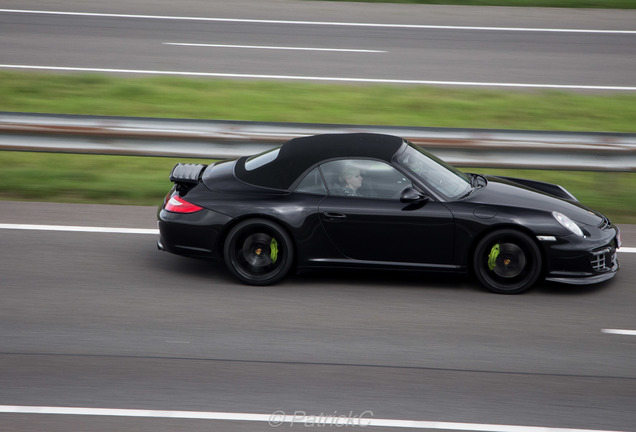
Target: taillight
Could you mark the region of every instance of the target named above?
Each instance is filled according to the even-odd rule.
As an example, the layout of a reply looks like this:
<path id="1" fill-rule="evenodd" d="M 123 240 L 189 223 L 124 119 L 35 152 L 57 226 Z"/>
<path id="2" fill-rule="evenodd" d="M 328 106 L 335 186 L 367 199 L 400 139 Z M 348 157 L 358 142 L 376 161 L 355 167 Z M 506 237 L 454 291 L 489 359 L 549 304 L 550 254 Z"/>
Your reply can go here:
<path id="1" fill-rule="evenodd" d="M 166 203 L 164 207 L 167 211 L 171 212 L 180 213 L 191 213 L 199 211 L 203 209 L 202 207 L 193 204 L 176 195 L 172 195 Z"/>

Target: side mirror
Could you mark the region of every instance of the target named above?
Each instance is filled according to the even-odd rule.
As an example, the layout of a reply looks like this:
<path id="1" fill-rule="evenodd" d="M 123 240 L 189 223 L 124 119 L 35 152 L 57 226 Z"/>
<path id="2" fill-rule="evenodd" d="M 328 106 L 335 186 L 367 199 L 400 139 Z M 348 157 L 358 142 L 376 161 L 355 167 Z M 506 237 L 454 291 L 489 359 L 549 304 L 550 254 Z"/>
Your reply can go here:
<path id="1" fill-rule="evenodd" d="M 408 187 L 401 192 L 400 201 L 404 203 L 409 203 L 424 202 L 429 200 L 429 197 L 421 193 L 412 187 Z"/>

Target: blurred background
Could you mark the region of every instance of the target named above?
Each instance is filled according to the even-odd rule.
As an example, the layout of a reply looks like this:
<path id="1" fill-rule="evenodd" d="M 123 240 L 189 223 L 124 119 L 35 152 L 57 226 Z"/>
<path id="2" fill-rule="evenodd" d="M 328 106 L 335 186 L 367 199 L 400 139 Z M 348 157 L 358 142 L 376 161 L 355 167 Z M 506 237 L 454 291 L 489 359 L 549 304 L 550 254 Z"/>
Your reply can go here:
<path id="1" fill-rule="evenodd" d="M 269 422 L 124 417 L 27 414 L 7 406 L 48 406 L 270 414 L 276 411 L 357 415 L 371 411 L 376 418 L 441 422 L 412 424 L 412 428 L 435 431 L 450 422 L 464 422 L 464 430 L 514 430 L 513 426 L 635 431 L 636 355 L 633 253 L 621 253 L 622 271 L 611 283 L 582 288 L 546 284 L 521 297 L 487 295 L 470 280 L 422 275 L 334 273 L 293 276 L 278 286 L 257 289 L 236 284 L 221 266 L 157 253 L 152 235 L 19 230 L 0 228 L 0 405 L 0 423 L 12 431 L 270 430 Z M 349 125 L 567 132 L 604 132 L 633 138 L 636 115 L 636 3 L 632 0 L 509 0 L 366 2 L 285 0 L 77 1 L 0 0 L 0 112 L 98 116 L 103 126 L 118 127 L 111 117 Z M 171 186 L 167 176 L 175 162 L 211 160 L 160 154 L 133 157 L 125 147 L 111 154 L 28 151 L 14 139 L 85 134 L 89 143 L 100 144 L 114 139 L 85 130 L 25 128 L 6 119 L 0 122 L 0 224 L 123 227 L 154 230 L 156 209 Z M 626 247 L 636 246 L 636 175 L 634 168 L 616 167 L 600 157 L 596 169 L 517 169 L 466 162 L 464 170 L 529 178 L 561 184 L 585 204 L 603 212 L 621 226 Z M 307 429 L 300 423 L 286 428 Z"/>

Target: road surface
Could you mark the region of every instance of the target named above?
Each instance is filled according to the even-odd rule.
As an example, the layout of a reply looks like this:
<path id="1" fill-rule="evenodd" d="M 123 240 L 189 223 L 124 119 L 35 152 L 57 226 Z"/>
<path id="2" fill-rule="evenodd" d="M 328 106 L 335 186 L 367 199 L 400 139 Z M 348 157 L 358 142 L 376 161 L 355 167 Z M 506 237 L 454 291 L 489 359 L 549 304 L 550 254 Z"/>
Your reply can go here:
<path id="1" fill-rule="evenodd" d="M 0 223 L 133 229 L 128 233 L 68 231 L 0 229 L 0 407 L 62 407 L 218 413 L 231 413 L 232 420 L 167 418 L 121 417 L 110 411 L 104 415 L 19 414 L 15 409 L 0 415 L 4 431 L 206 430 L 241 431 L 271 430 L 267 421 L 239 421 L 245 414 L 303 413 L 428 422 L 457 422 L 471 426 L 466 430 L 481 430 L 474 424 L 636 431 L 636 346 L 634 308 L 636 300 L 636 253 L 619 253 L 622 269 L 614 281 L 589 288 L 545 284 L 522 296 L 490 295 L 470 280 L 417 274 L 341 272 L 294 275 L 274 287 L 254 287 L 238 284 L 222 266 L 180 257 L 156 250 L 155 224 L 155 208 L 87 205 L 0 202 Z M 636 226 L 623 226 L 625 246 L 636 246 Z M 300 420 L 284 429 L 307 430 Z M 388 427 L 368 427 L 372 430 L 405 430 Z"/>
<path id="2" fill-rule="evenodd" d="M 21 70 L 52 70 L 65 73 L 94 72 L 135 75 L 158 74 L 223 78 L 339 82 L 424 84 L 454 86 L 495 86 L 509 88 L 550 88 L 572 90 L 636 91 L 636 11 L 544 8 L 464 7 L 271 0 L 206 1 L 94 2 L 63 0 L 48 4 L 32 0 L 2 0 L 0 4 L 0 35 L 3 47 L 0 53 L 0 69 Z"/>

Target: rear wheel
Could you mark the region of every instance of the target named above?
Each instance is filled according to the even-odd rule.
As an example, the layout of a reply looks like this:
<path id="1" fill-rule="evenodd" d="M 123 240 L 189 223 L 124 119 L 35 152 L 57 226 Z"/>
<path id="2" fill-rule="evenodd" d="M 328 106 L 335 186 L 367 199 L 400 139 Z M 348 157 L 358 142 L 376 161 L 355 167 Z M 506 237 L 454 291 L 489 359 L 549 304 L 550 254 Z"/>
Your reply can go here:
<path id="1" fill-rule="evenodd" d="M 292 267 L 294 250 L 291 239 L 284 229 L 277 224 L 265 219 L 250 219 L 242 222 L 235 226 L 229 233 L 224 246 L 224 258 L 229 271 L 241 281 L 251 285 L 267 285 L 276 283 L 285 277 Z"/>
<path id="2" fill-rule="evenodd" d="M 542 260 L 539 248 L 531 238 L 521 232 L 514 230 L 499 230 L 489 234 L 480 241 L 476 249 L 473 259 L 473 267 L 477 278 L 481 284 L 491 291 L 504 294 L 517 294 L 529 290 L 538 280 L 542 271 Z"/>

